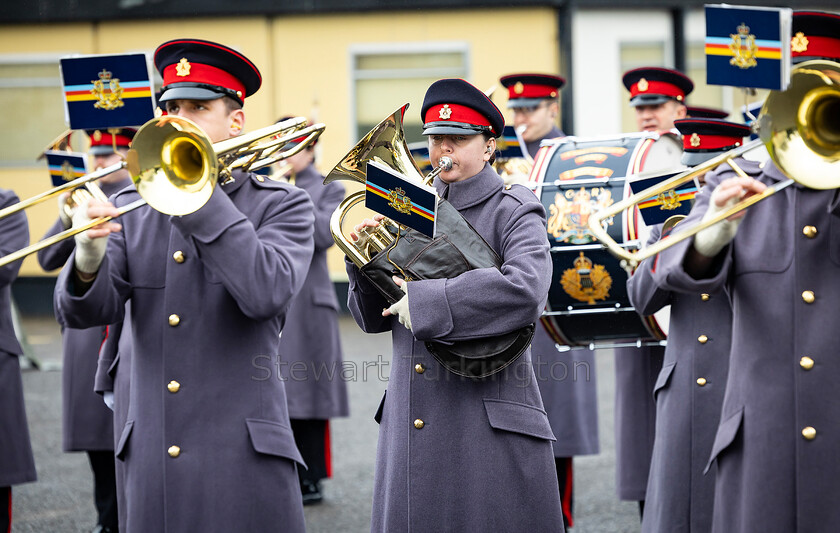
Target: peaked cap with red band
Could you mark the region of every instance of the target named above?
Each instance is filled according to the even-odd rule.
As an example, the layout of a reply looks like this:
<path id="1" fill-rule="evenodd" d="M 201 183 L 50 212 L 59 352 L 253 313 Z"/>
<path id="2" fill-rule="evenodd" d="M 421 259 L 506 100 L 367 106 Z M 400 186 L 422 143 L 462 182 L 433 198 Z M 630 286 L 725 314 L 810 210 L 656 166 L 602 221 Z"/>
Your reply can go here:
<path id="1" fill-rule="evenodd" d="M 544 99 L 557 99 L 560 90 L 566 83 L 565 79 L 559 76 L 544 74 L 512 74 L 500 78 L 500 83 L 509 90 L 507 108 L 533 107 L 537 105 Z"/>
<path id="2" fill-rule="evenodd" d="M 109 155 L 114 153 L 114 147 L 119 148 L 129 148 L 132 140 L 137 131 L 132 128 L 119 128 L 113 133 L 108 130 L 87 130 L 85 131 L 90 139 L 90 146 L 89 153 L 93 155 Z"/>
<path id="3" fill-rule="evenodd" d="M 197 100 L 210 100 L 228 96 L 242 104 L 245 98 L 255 93 L 261 85 L 261 75 L 258 69 L 247 57 L 228 47 L 217 43 L 196 39 L 179 39 L 164 43 L 157 48 L 154 55 L 155 65 L 163 77 L 161 102 L 178 99 Z"/>
<path id="4" fill-rule="evenodd" d="M 687 105 L 687 118 L 704 118 L 725 119 L 729 116 L 729 112 L 719 109 L 695 106 Z"/>
<path id="5" fill-rule="evenodd" d="M 695 166 L 708 160 L 722 153 L 742 145 L 744 137 L 750 136 L 751 130 L 748 125 L 712 118 L 691 118 L 675 120 L 674 125 L 683 136 L 684 151 L 681 162 L 688 166 Z"/>
<path id="6" fill-rule="evenodd" d="M 694 88 L 693 82 L 686 76 L 676 70 L 658 67 L 644 67 L 627 71 L 622 78 L 623 83 L 630 92 L 630 105 L 634 107 L 642 105 L 657 105 L 672 99 L 685 104 L 685 98 Z"/>
<path id="7" fill-rule="evenodd" d="M 481 91 L 463 79 L 443 79 L 435 82 L 427 90 L 421 110 L 421 117 L 423 121 L 423 135 L 473 135 L 486 132 L 497 138 L 502 134 L 504 127 L 504 117 L 494 103 Z"/>
<path id="8" fill-rule="evenodd" d="M 794 11 L 792 18 L 792 29 L 791 48 L 792 62 L 796 64 L 807 60 L 818 59 L 825 59 L 837 62 L 840 61 L 840 15 L 832 13 L 813 11 Z"/>

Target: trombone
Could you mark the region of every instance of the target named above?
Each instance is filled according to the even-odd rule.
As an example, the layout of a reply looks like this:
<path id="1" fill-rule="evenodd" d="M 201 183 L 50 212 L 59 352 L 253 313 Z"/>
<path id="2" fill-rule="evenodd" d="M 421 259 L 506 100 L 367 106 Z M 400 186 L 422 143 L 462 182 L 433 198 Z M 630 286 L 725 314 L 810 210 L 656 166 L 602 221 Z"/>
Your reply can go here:
<path id="1" fill-rule="evenodd" d="M 304 128 L 307 119 L 300 117 L 292 118 L 241 136 L 213 143 L 198 125 L 187 119 L 171 115 L 153 118 L 140 128 L 134 138 L 126 160 L 89 174 L 1 210 L 0 219 L 11 215 L 66 191 L 93 185 L 97 179 L 127 168 L 141 198 L 118 209 L 120 216 L 146 204 L 166 215 L 182 216 L 196 211 L 208 201 L 219 179 L 224 183 L 231 181 L 233 170 L 250 171 L 261 169 L 298 153 L 318 138 L 325 128 L 325 124 L 315 124 Z M 115 217 L 102 217 L 90 221 L 85 225 L 74 227 L 0 258 L 1 267 L 110 220 Z M 304 140 L 288 150 L 280 151 L 286 144 L 303 136 Z"/>
<path id="2" fill-rule="evenodd" d="M 765 100 L 758 118 L 758 131 L 760 138 L 714 158 L 599 211 L 589 217 L 589 230 L 611 253 L 620 259 L 624 268 L 633 269 L 642 261 L 751 206 L 796 182 L 813 189 L 831 189 L 840 187 L 840 119 L 840 63 L 822 60 L 814 60 L 800 63 L 792 70 L 790 85 L 785 91 L 772 91 Z M 656 197 L 726 163 L 741 177 L 748 177 L 734 160 L 761 145 L 766 147 L 774 164 L 790 179 L 770 187 L 761 193 L 742 200 L 709 220 L 691 228 L 672 232 L 668 237 L 640 250 L 634 251 L 625 250 L 608 235 L 605 221 L 645 200 Z"/>

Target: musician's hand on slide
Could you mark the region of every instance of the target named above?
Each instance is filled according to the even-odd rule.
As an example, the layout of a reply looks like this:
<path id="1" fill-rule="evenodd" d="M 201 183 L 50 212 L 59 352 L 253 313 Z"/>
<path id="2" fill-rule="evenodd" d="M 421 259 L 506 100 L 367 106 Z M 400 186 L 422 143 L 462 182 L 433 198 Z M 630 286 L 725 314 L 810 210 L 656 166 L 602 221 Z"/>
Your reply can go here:
<path id="1" fill-rule="evenodd" d="M 75 263 L 76 270 L 85 274 L 93 274 L 97 272 L 104 258 L 107 244 L 107 237 L 110 233 L 121 229 L 121 225 L 117 223 L 108 221 L 98 225 L 86 231 L 75 235 L 76 248 Z M 73 227 L 78 228 L 97 218 L 108 216 L 115 217 L 119 215 L 118 210 L 110 203 L 92 199 L 76 207 L 73 217 Z"/>
<path id="2" fill-rule="evenodd" d="M 766 185 L 754 179 L 737 177 L 722 181 L 713 191 L 708 209 L 703 218 L 703 222 L 710 220 L 741 200 L 760 193 L 766 189 Z M 730 242 L 734 239 L 738 227 L 746 213 L 746 210 L 742 210 L 723 221 L 708 227 L 698 232 L 694 239 L 694 249 L 704 257 L 714 257 Z"/>

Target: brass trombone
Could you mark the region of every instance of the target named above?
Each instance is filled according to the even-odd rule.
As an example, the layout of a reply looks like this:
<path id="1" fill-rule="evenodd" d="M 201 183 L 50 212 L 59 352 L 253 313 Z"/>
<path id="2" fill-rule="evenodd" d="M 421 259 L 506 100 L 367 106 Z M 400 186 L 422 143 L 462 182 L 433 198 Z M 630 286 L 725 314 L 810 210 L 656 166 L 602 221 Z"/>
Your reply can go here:
<path id="1" fill-rule="evenodd" d="M 119 216 L 147 204 L 164 214 L 182 216 L 196 211 L 208 201 L 218 180 L 227 181 L 234 170 L 251 171 L 265 167 L 298 153 L 318 138 L 325 128 L 324 124 L 315 124 L 304 128 L 307 119 L 300 117 L 292 118 L 241 136 L 213 143 L 198 125 L 182 117 L 168 115 L 151 119 L 139 129 L 133 140 L 125 161 L 86 175 L 0 211 L 0 219 L 69 190 L 84 187 L 109 174 L 127 168 L 141 199 L 119 208 Z M 108 221 L 114 217 L 103 217 L 92 220 L 83 226 L 71 228 L 5 256 L 0 261 L 0 267 Z M 280 151 L 285 145 L 304 135 L 304 140 L 288 150 Z"/>
<path id="2" fill-rule="evenodd" d="M 772 91 L 765 100 L 758 118 L 758 131 L 760 138 L 714 158 L 599 211 L 589 217 L 589 227 L 594 236 L 614 255 L 622 260 L 622 265 L 629 269 L 635 268 L 640 262 L 774 194 L 795 181 L 807 187 L 815 189 L 830 189 L 840 187 L 840 82 L 840 64 L 830 61 L 814 60 L 801 63 L 792 70 L 790 84 L 786 91 Z M 626 250 L 617 244 L 609 235 L 604 221 L 643 201 L 667 192 L 725 163 L 742 177 L 748 177 L 733 160 L 762 145 L 766 147 L 774 163 L 790 179 L 767 188 L 764 192 L 750 197 L 723 211 L 715 217 L 692 228 L 672 232 L 667 238 L 635 252 Z"/>

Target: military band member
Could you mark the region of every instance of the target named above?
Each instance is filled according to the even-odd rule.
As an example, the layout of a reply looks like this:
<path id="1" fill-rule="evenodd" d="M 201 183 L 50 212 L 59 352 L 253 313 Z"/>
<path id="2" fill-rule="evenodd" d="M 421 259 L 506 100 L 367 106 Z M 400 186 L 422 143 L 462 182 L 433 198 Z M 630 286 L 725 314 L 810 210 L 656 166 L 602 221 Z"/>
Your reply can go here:
<path id="1" fill-rule="evenodd" d="M 103 402 L 102 397 L 94 392 L 94 378 L 96 373 L 99 350 L 106 337 L 106 325 L 76 330 L 61 322 L 62 330 L 62 384 L 63 450 L 67 452 L 83 451 L 87 453 L 94 479 L 94 499 L 98 517 L 97 526 L 102 532 L 118 531 L 118 506 L 115 475 L 113 413 Z M 101 170 L 120 162 L 129 147 L 136 130 L 122 127 L 116 131 L 92 130 L 87 132 L 90 139 L 90 152 L 95 170 Z M 75 247 L 75 240 L 66 239 L 37 253 L 37 257 L 42 268 L 48 272 L 63 267 Z M 133 184 L 128 171 L 122 168 L 101 178 L 95 183 L 107 197 Z M 69 228 L 72 223 L 64 208 L 68 195 L 61 195 L 59 205 L 59 217 L 44 237 L 49 237 Z"/>
<path id="2" fill-rule="evenodd" d="M 686 118 L 699 118 L 725 119 L 730 115 L 727 111 L 720 109 L 698 106 L 686 105 L 686 112 L 687 110 Z"/>
<path id="3" fill-rule="evenodd" d="M 543 74 L 513 74 L 501 77 L 500 81 L 508 90 L 508 100 L 507 107 L 513 110 L 515 128 L 519 131 L 529 153 L 532 158 L 536 156 L 542 140 L 565 136 L 557 124 L 559 113 L 559 92 L 566 82 L 564 78 L 555 75 Z"/>
<path id="4" fill-rule="evenodd" d="M 349 405 L 345 380 L 341 378 L 342 354 L 338 326 L 338 303 L 334 288 L 329 276 L 326 253 L 334 243 L 330 229 L 330 217 L 343 198 L 345 189 L 337 180 L 323 186 L 324 178 L 315 167 L 315 147 L 314 143 L 284 161 L 294 184 L 308 193 L 315 205 L 314 254 L 302 289 L 292 301 L 280 342 L 281 369 L 284 373 L 289 413 L 296 443 L 307 466 L 307 470 L 299 469 L 301 490 L 304 504 L 321 502 L 322 496 L 320 481 L 331 475 L 329 418 L 349 416 Z"/>
<path id="5" fill-rule="evenodd" d="M 661 253 L 658 268 L 663 289 L 694 293 L 728 291 L 733 309 L 732 345 L 728 378 L 720 420 L 711 453 L 711 461 L 717 464 L 713 525 L 713 532 L 735 532 L 760 531 L 825 532 L 840 530 L 840 510 L 836 503 L 840 497 L 840 463 L 835 459 L 840 440 L 840 404 L 835 386 L 840 374 L 835 351 L 840 339 L 837 326 L 840 267 L 840 242 L 836 230 L 840 224 L 837 189 L 817 190 L 796 183 L 718 224 L 709 228 Z M 727 165 L 706 176 L 707 183 L 685 223 L 687 227 L 716 213 L 737 200 L 751 196 L 787 179 L 773 161 L 760 163 L 737 158 L 736 162 L 749 177 L 737 177 Z M 840 61 L 840 15 L 814 12 L 794 12 L 792 50 L 794 61 L 821 58 Z M 840 128 L 840 117 L 824 108 L 817 120 L 825 120 L 828 128 Z"/>
<path id="6" fill-rule="evenodd" d="M 12 520 L 12 486 L 37 480 L 25 409 L 19 357 L 23 352 L 15 333 L 11 310 L 11 284 L 17 277 L 21 264 L 20 260 L 0 268 L 0 532 L 10 532 Z M 29 245 L 29 233 L 26 215 L 21 211 L 13 215 L 0 219 L 0 255 L 7 255 Z M 0 208 L 5 208 L 20 201 L 12 191 L 0 189 Z"/>
<path id="7" fill-rule="evenodd" d="M 676 70 L 658 67 L 642 67 L 625 72 L 622 78 L 623 83 L 631 95 L 630 104 L 634 109 L 637 123 L 638 131 L 663 132 L 671 131 L 674 127 L 674 121 L 686 117 L 687 113 L 685 102 L 686 96 L 693 90 L 694 84 L 688 77 Z"/>
<path id="8" fill-rule="evenodd" d="M 568 527 L 573 527 L 573 456 L 596 454 L 600 451 L 598 429 L 597 394 L 594 351 L 588 349 L 560 352 L 555 342 L 538 323 L 531 347 L 536 377 L 552 430 L 556 437 L 553 447 L 565 522 Z M 535 156 L 542 140 L 565 136 L 556 124 L 559 111 L 558 94 L 566 80 L 558 76 L 542 74 L 513 74 L 502 77 L 500 81 L 508 90 L 508 107 L 513 109 L 515 127 L 525 128 L 522 134 L 531 157 Z M 555 376 L 565 376 L 559 381 Z"/>
<path id="9" fill-rule="evenodd" d="M 705 473 L 720 413 L 727 375 L 732 319 L 729 301 L 725 293 L 682 294 L 661 289 L 657 281 L 657 257 L 642 262 L 627 282 L 628 295 L 632 304 L 641 315 L 651 315 L 670 304 L 668 339 L 663 365 L 654 389 L 656 405 L 656 426 L 642 532 L 682 531 L 699 533 L 711 531 L 711 520 L 714 496 L 714 469 Z M 749 126 L 716 119 L 681 119 L 674 124 L 683 137 L 684 150 L 682 164 L 694 166 L 741 145 L 750 132 Z M 649 244 L 660 239 L 662 225 L 652 228 Z"/>
<path id="10" fill-rule="evenodd" d="M 126 528 L 129 532 L 168 531 L 304 531 L 304 521 L 297 469 L 302 463 L 289 423 L 284 382 L 264 364 L 277 352 L 286 309 L 303 283 L 312 256 L 313 206 L 305 191 L 253 174 L 236 171 L 214 189 L 207 203 L 191 214 L 172 217 L 145 206 L 77 236 L 76 249 L 59 277 L 57 301 L 61 315 L 72 328 L 110 323 L 123 319 L 125 302 L 131 305 L 133 346 L 129 411 L 115 454 L 126 466 Z M 213 143 L 235 137 L 245 126 L 244 99 L 260 88 L 261 76 L 255 65 L 241 53 L 218 43 L 184 38 L 160 44 L 153 57 L 163 79 L 162 98 L 169 116 L 188 118 L 200 126 Z M 118 214 L 112 204 L 92 201 L 84 214 L 89 218 Z M 113 196 L 114 205 L 121 206 L 140 198 L 131 188 Z"/>
<path id="11" fill-rule="evenodd" d="M 426 93 L 421 113 L 432 162 L 445 155 L 455 163 L 435 180 L 436 191 L 459 211 L 503 259 L 502 269 L 488 268 L 468 271 L 454 278 L 412 281 L 394 280 L 407 294 L 392 307 L 349 261 L 350 311 L 363 330 L 370 333 L 392 331 L 393 357 L 388 389 L 381 405 L 371 531 L 419 531 L 564 531 L 564 526 L 551 445 L 554 438 L 539 394 L 528 349 L 515 363 L 484 379 L 463 378 L 450 373 L 431 356 L 423 341 L 450 341 L 499 334 L 523 327 L 537 320 L 545 303 L 551 276 L 543 207 L 530 190 L 518 185 L 507 187 L 489 164 L 505 122 L 499 110 L 481 91 L 459 78 L 435 81 Z M 354 240 L 362 227 L 378 225 L 371 219 L 355 227 Z"/>
<path id="12" fill-rule="evenodd" d="M 664 346 L 644 346 L 640 348 L 624 347 L 615 349 L 616 394 L 615 399 L 615 424 L 617 479 L 617 492 L 620 499 L 639 502 L 640 512 L 643 512 L 655 432 L 656 418 L 653 390 L 662 366 Z M 630 104 L 635 110 L 639 131 L 668 132 L 674 129 L 674 120 L 686 117 L 685 98 L 693 88 L 693 83 L 685 76 L 674 70 L 656 67 L 645 67 L 629 71 L 623 75 L 623 82 L 630 92 Z"/>

